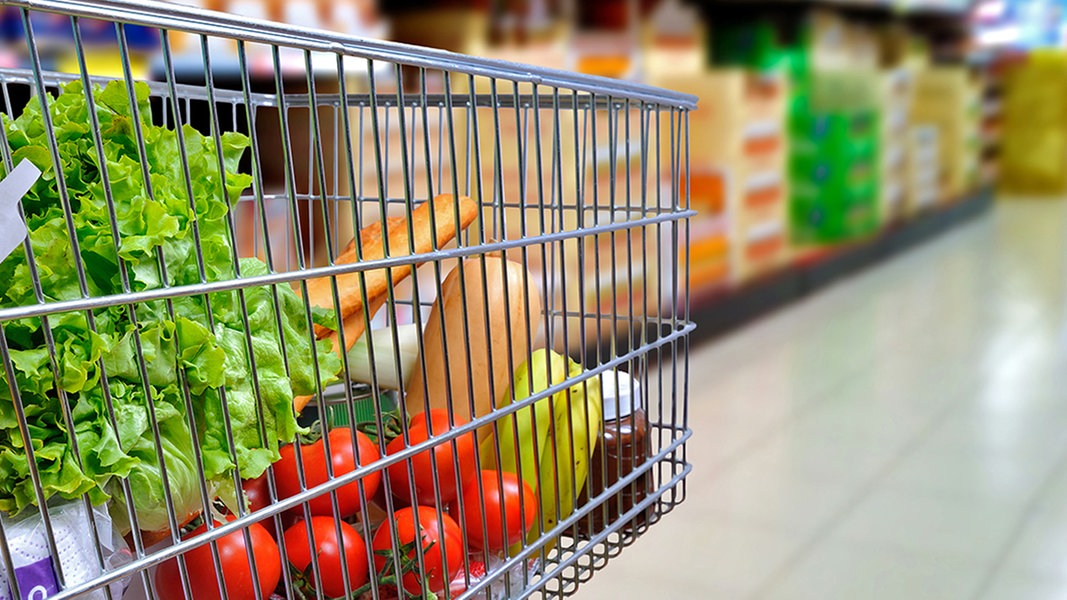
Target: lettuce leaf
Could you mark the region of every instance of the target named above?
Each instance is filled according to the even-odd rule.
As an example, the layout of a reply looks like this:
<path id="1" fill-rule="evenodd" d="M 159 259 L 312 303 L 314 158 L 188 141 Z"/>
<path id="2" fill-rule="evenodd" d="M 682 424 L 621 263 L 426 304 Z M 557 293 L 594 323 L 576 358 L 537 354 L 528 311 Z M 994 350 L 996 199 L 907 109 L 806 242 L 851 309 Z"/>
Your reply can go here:
<path id="1" fill-rule="evenodd" d="M 179 520 L 199 510 L 201 477 L 212 493 L 233 497 L 233 471 L 246 478 L 259 476 L 278 456 L 279 445 L 292 441 L 298 432 L 292 397 L 316 391 L 316 369 L 324 384 L 334 380 L 342 365 L 327 343 L 313 341 L 302 300 L 287 286 L 247 288 L 242 292 L 247 321 L 237 292 L 216 293 L 93 310 L 94 328 L 85 312 L 53 315 L 47 319 L 56 352 L 50 355 L 41 318 L 27 318 L 2 323 L 14 368 L 13 387 L 0 369 L 0 510 L 13 515 L 37 503 L 13 400 L 12 386 L 22 400 L 45 496 L 72 499 L 87 493 L 96 505 L 112 499 L 117 522 L 127 522 L 121 480 L 129 480 L 139 526 L 148 531 L 167 527 L 167 496 L 162 473 L 165 464 L 168 488 Z M 123 82 L 93 87 L 95 105 L 90 108 L 80 82 L 72 82 L 48 102 L 62 171 L 55 170 L 39 101 L 31 101 L 19 118 L 2 120 L 14 161 L 31 160 L 43 174 L 22 201 L 34 256 L 33 269 L 20 250 L 0 263 L 0 308 L 37 304 L 33 271 L 46 302 L 82 298 L 77 265 L 84 267 L 90 296 L 121 294 L 123 267 L 134 291 L 235 279 L 238 265 L 244 276 L 267 274 L 267 266 L 255 258 L 236 259 L 228 228 L 229 211 L 252 180 L 237 169 L 250 141 L 238 132 L 221 135 L 222 173 L 214 140 L 187 126 L 178 131 L 152 125 L 148 86 L 135 85 L 139 125 Z M 114 238 L 104 179 L 91 128 L 90 109 L 97 115 L 119 242 Z M 57 187 L 60 176 L 67 187 L 70 224 Z M 315 310 L 314 322 L 332 323 L 333 315 Z M 189 198 L 182 162 L 188 162 L 193 201 Z M 63 402 L 70 407 L 73 432 L 63 418 Z M 137 140 L 138 124 L 144 140 L 143 168 Z M 75 230 L 78 251 L 70 240 L 69 227 Z"/>

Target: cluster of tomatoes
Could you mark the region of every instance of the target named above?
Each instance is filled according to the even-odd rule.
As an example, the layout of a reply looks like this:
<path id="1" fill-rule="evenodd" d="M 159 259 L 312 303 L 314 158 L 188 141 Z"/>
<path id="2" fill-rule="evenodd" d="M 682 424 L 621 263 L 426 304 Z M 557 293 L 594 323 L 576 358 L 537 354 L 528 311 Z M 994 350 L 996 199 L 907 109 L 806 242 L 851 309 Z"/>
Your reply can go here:
<path id="1" fill-rule="evenodd" d="M 282 553 L 277 542 L 280 538 L 293 585 L 310 597 L 317 590 L 330 599 L 369 591 L 372 559 L 380 594 L 400 596 L 397 587 L 416 597 L 440 592 L 462 572 L 467 554 L 497 555 L 522 539 L 535 522 L 538 504 L 533 489 L 513 473 L 477 469 L 474 433 L 459 435 L 452 442 L 435 439 L 451 430 L 447 411 L 437 410 L 413 416 L 407 434 L 387 443 L 387 456 L 432 439 L 437 443 L 405 460 L 386 467 L 393 499 L 387 504 L 380 469 L 328 493 L 317 495 L 304 505 L 283 513 L 284 532 L 275 532 L 273 518 L 251 523 L 216 540 L 220 562 L 217 566 L 209 545 L 201 545 L 183 554 L 193 600 L 260 600 L 270 596 L 282 581 Z M 322 441 L 281 448 L 281 458 L 273 467 L 277 496 L 281 500 L 301 493 L 300 472 L 307 490 L 328 482 L 327 462 L 336 478 L 380 460 L 379 448 L 365 433 L 336 427 Z M 176 558 L 159 565 L 154 581 L 161 600 L 184 599 L 181 574 Z M 373 528 L 369 550 L 359 527 L 360 506 L 372 504 L 393 507 L 390 517 Z M 272 504 L 266 476 L 245 482 L 244 491 L 252 513 Z M 225 584 L 225 597 L 216 583 L 217 571 Z M 187 535 L 186 539 L 205 533 L 203 525 Z"/>

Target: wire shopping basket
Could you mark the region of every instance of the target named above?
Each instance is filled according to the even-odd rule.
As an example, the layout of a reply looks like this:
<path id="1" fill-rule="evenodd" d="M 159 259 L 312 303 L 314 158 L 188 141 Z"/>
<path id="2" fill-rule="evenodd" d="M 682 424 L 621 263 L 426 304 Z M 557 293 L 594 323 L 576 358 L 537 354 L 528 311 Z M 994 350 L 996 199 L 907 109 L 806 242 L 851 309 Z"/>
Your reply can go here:
<path id="1" fill-rule="evenodd" d="M 2 174 L 0 208 L 0 598 L 509 598 L 566 596 L 685 497 L 688 363 L 688 117 L 694 98 L 639 85 L 238 18 L 149 0 L 0 0 L 14 22 L 0 75 Z"/>

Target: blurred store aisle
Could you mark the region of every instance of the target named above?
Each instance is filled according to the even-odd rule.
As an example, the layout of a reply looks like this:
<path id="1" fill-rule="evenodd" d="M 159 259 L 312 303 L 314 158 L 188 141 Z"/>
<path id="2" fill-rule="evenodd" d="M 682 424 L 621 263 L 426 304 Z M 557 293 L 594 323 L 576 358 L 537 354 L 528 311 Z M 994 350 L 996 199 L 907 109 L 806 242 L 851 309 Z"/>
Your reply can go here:
<path id="1" fill-rule="evenodd" d="M 1025 600 L 1067 597 L 1067 293 L 1067 207 L 1061 202 L 1000 202 L 993 214 L 723 339 L 696 348 L 692 356 L 691 421 L 696 433 L 689 449 L 694 468 L 686 502 L 608 566 L 578 593 L 580 599 L 669 598 L 812 600 L 937 599 Z"/>

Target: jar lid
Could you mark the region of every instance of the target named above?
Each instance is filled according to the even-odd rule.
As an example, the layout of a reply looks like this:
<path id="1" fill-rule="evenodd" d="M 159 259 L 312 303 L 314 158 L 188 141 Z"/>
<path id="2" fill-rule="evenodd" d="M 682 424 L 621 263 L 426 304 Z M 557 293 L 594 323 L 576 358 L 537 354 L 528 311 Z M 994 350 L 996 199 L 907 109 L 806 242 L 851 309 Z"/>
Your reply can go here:
<path id="1" fill-rule="evenodd" d="M 612 370 L 601 373 L 601 389 L 603 408 L 603 417 L 605 421 L 617 419 L 628 416 L 635 410 L 641 408 L 641 394 L 640 385 L 638 381 L 625 372 Z"/>

